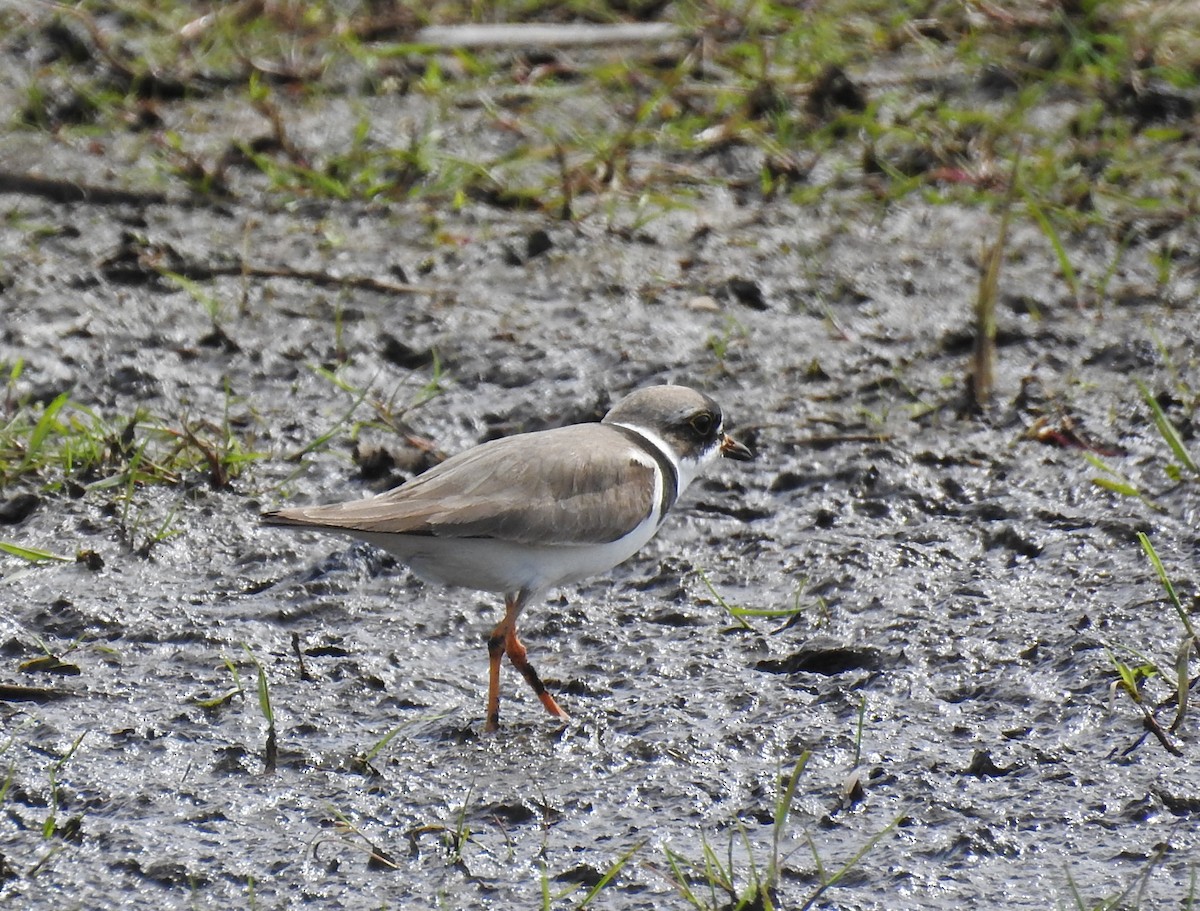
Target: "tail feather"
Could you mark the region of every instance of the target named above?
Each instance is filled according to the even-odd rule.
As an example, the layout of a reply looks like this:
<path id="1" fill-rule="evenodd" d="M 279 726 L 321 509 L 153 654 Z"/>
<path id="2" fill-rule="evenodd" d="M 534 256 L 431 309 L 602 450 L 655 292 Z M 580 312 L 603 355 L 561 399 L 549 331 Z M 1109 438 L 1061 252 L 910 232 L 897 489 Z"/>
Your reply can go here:
<path id="1" fill-rule="evenodd" d="M 264 513 L 260 515 L 260 523 L 267 526 L 284 527 L 307 527 L 316 524 L 312 520 L 305 516 L 303 510 L 293 509 L 283 509 Z"/>

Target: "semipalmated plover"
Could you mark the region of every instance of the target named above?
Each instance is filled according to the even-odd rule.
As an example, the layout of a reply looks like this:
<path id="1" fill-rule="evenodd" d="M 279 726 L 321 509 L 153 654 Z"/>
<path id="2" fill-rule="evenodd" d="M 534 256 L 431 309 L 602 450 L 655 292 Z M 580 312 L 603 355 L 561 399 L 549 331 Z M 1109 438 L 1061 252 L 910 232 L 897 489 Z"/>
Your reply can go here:
<path id="1" fill-rule="evenodd" d="M 672 505 L 704 465 L 719 455 L 739 460 L 753 459 L 751 450 L 724 433 L 721 408 L 708 396 L 684 386 L 662 385 L 636 390 L 612 408 L 602 421 L 516 435 L 487 442 L 459 454 L 390 491 L 374 497 L 332 505 L 286 509 L 264 515 L 267 524 L 339 532 L 389 550 L 426 581 L 505 594 L 507 612 L 488 638 L 489 678 L 486 730 L 498 727 L 500 661 L 505 653 L 552 715 L 567 718 L 530 664 L 516 630 L 521 609 L 553 587 L 604 572 L 631 557 L 655 534 Z"/>

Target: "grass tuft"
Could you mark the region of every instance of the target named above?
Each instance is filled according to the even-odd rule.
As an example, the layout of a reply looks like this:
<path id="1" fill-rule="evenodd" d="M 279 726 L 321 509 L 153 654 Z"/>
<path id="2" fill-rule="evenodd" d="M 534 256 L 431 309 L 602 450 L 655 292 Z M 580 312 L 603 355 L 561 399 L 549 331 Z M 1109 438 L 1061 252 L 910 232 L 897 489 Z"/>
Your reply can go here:
<path id="1" fill-rule="evenodd" d="M 50 797 L 50 804 L 47 816 L 42 827 L 43 838 L 47 839 L 63 834 L 63 827 L 59 825 L 58 816 L 60 802 L 59 779 L 64 768 L 80 746 L 87 732 L 82 731 L 65 753 L 51 765 L 48 772 Z"/>
<path id="2" fill-rule="evenodd" d="M 1190 668 L 1193 655 L 1200 654 L 1200 638 L 1164 566 L 1148 536 L 1140 531 L 1137 539 L 1151 563 L 1181 624 L 1183 631 L 1175 656 L 1171 674 L 1165 674 L 1155 662 L 1129 649 L 1125 650 L 1136 655 L 1138 663 L 1130 664 L 1117 657 L 1112 649 L 1106 648 L 1109 660 L 1118 678 L 1112 683 L 1112 693 L 1125 692 L 1142 713 L 1144 730 L 1154 736 L 1167 751 L 1176 756 L 1182 756 L 1183 752 L 1170 736 L 1180 729 L 1186 716 L 1191 688 L 1200 680 L 1191 676 Z M 1147 683 L 1156 678 L 1171 682 L 1172 688 L 1170 695 L 1156 704 L 1152 703 L 1144 693 Z M 1168 728 L 1164 729 L 1157 717 L 1158 711 L 1172 704 L 1176 705 L 1175 717 Z M 1136 748 L 1141 739 L 1128 749 Z"/>
<path id="3" fill-rule="evenodd" d="M 100 491 L 155 485 L 178 485 L 188 473 L 206 474 L 215 489 L 227 485 L 248 463 L 264 456 L 251 450 L 232 431 L 227 413 L 222 424 L 207 422 L 169 421 L 138 408 L 129 417 L 106 418 L 63 392 L 47 404 L 26 403 L 13 406 L 7 422 L 0 426 L 0 487 L 26 480 L 36 481 L 47 493 Z"/>
<path id="4" fill-rule="evenodd" d="M 784 908 L 777 895 L 784 859 L 782 844 L 800 779 L 811 756 L 810 750 L 800 755 L 789 774 L 782 779 L 773 810 L 770 855 L 764 863 L 757 862 L 746 827 L 738 819 L 731 834 L 725 857 L 721 857 L 706 837 L 702 838 L 701 857 L 693 861 L 669 848 L 664 848 L 671 882 L 686 902 L 698 911 L 780 911 Z M 805 839 L 811 851 L 819 885 L 802 903 L 794 906 L 802 910 L 811 908 L 854 869 L 861 861 L 905 816 L 899 815 L 873 836 L 843 864 L 833 871 L 827 868 L 811 836 L 806 833 Z M 735 845 L 740 844 L 746 858 L 744 872 L 740 875 L 734 856 Z"/>
<path id="5" fill-rule="evenodd" d="M 233 683 L 232 687 L 220 694 L 212 697 L 196 699 L 195 704 L 206 709 L 214 709 L 226 704 L 235 697 L 243 695 L 245 691 L 241 679 L 240 673 L 235 663 L 227 657 L 223 657 L 223 665 L 230 673 Z"/>

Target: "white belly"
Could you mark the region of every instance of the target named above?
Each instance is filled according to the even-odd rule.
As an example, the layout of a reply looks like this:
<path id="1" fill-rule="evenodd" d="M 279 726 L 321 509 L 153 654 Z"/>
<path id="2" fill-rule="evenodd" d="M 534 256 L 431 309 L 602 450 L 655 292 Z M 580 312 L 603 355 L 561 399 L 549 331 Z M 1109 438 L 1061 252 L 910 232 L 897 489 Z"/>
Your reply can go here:
<path id="1" fill-rule="evenodd" d="M 392 553 L 422 579 L 439 584 L 509 594 L 521 591 L 536 592 L 605 572 L 629 558 L 648 542 L 657 530 L 656 522 L 648 521 L 617 541 L 592 545 L 530 545 L 495 539 L 397 535 L 345 532 Z"/>

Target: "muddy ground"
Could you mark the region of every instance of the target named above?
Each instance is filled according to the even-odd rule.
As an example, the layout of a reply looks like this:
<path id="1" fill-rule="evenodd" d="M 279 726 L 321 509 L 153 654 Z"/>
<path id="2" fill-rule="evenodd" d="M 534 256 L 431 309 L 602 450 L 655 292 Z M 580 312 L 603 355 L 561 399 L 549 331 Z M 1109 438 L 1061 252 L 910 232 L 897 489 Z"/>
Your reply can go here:
<path id="1" fill-rule="evenodd" d="M 93 563 L 0 561 L 0 899 L 9 908 L 504 908 L 573 907 L 623 856 L 629 859 L 591 906 L 616 909 L 687 908 L 681 875 L 702 904 L 732 904 L 702 871 L 706 845 L 733 868 L 741 895 L 777 861 L 776 907 L 798 908 L 861 849 L 866 854 L 814 904 L 843 909 L 1093 907 L 1130 889 L 1122 906 L 1188 908 L 1197 895 L 1200 722 L 1192 709 L 1165 744 L 1144 730 L 1142 710 L 1119 689 L 1113 658 L 1172 669 L 1182 630 L 1135 535 L 1147 532 L 1189 608 L 1200 558 L 1198 480 L 1168 477 L 1172 457 L 1134 380 L 1152 390 L 1195 454 L 1198 224 L 1189 215 L 1125 237 L 1094 227 L 1062 236 L 1087 298 L 1077 302 L 1046 233 L 1025 213 L 1013 218 L 1001 284 L 995 402 L 983 415 L 966 408 L 965 388 L 982 249 L 1000 228 L 995 204 L 915 192 L 880 200 L 853 168 L 813 200 L 749 192 L 763 159 L 736 146 L 702 160 L 725 178 L 690 187 L 684 205 L 652 214 L 619 192 L 574 222 L 470 199 L 336 200 L 281 190 L 241 169 L 228 196 L 199 199 L 168 172 L 147 132 L 73 133 L 13 125 L 2 135 L 4 171 L 122 189 L 136 198 L 66 199 L 34 186 L 0 196 L 0 364 L 25 363 L 8 396 L 9 411 L 69 395 L 120 430 L 134 413 L 260 454 L 222 487 L 202 465 L 171 484 L 85 489 L 50 469 L 12 480 L 2 497 L 38 496 L 33 512 L 0 528 L 0 540 L 66 555 L 93 551 Z M 564 726 L 547 716 L 509 671 L 500 734 L 484 736 L 485 636 L 501 611 L 493 596 L 428 588 L 370 547 L 258 526 L 264 508 L 361 496 L 487 437 L 597 418 L 626 390 L 672 380 L 711 392 L 758 461 L 719 466 L 693 487 L 657 539 L 629 563 L 532 607 L 522 625 L 532 659 L 573 719 Z M 280 99 L 294 139 L 319 155 L 370 113 L 385 144 L 427 116 L 427 94 Z M 262 119 L 230 92 L 161 104 L 159 114 L 199 150 L 262 129 Z M 447 143 L 502 140 L 487 106 L 451 107 Z M 162 273 L 242 262 L 297 270 L 287 277 L 226 268 L 182 288 Z M 1148 495 L 1145 500 L 1099 487 L 1087 450 Z M 251 655 L 262 665 L 276 725 L 277 757 L 268 771 L 268 732 Z M 788 817 L 775 829 L 781 782 L 810 750 Z M 724 605 L 798 612 L 735 622 Z M 6 98 L 0 122 L 17 123 L 21 93 Z M 1149 681 L 1148 704 L 1171 698 L 1170 683 Z M 6 67 L 19 72 L 25 58 L 10 42 Z M 27 663 L 49 652 L 68 667 Z"/>

